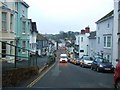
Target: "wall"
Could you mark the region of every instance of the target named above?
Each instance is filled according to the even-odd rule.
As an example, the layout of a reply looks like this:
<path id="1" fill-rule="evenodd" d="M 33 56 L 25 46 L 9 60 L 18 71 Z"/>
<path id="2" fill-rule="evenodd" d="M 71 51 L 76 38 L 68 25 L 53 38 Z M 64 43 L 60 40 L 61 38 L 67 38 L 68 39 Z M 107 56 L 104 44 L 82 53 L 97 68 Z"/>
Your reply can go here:
<path id="1" fill-rule="evenodd" d="M 109 55 L 110 56 L 110 61 L 112 61 L 112 45 L 111 48 L 106 48 L 104 47 L 104 35 L 109 35 L 112 36 L 112 31 L 113 31 L 113 17 L 108 18 L 107 20 L 105 20 L 97 24 L 97 30 L 96 30 L 96 39 L 97 41 L 96 41 L 96 47 L 97 47 L 96 50 L 97 53 L 101 54 L 101 51 L 103 51 L 103 57 L 106 57 L 106 55 Z M 98 37 L 100 37 L 100 43 L 98 43 Z M 108 24 L 109 24 L 109 28 L 108 28 Z M 111 39 L 111 42 L 112 42 L 112 39 Z M 111 37 L 112 38 L 112 37 Z M 112 43 L 111 44 L 112 44 Z"/>
<path id="2" fill-rule="evenodd" d="M 117 37 L 118 29 L 118 24 L 119 26 L 118 19 L 118 5 L 119 7 L 118 2 L 120 0 L 114 0 L 114 24 L 113 37 L 113 53 L 112 62 L 114 65 L 115 67 L 117 62 L 116 63 L 116 59 L 118 59 L 118 35 Z"/>
<path id="3" fill-rule="evenodd" d="M 79 47 L 79 58 L 80 58 L 84 55 L 88 55 L 88 48 L 89 44 L 88 46 L 89 42 L 88 40 L 90 40 L 88 38 L 89 34 L 88 33 L 86 34 L 80 34 L 79 37 L 80 37 L 79 40 L 80 38 L 79 42 L 80 40 Z M 81 42 L 81 37 L 83 37 L 83 42 Z M 84 50 L 84 52 L 80 52 L 80 50 Z"/>
<path id="4" fill-rule="evenodd" d="M 89 39 L 89 54 L 92 58 L 95 54 L 96 56 L 96 39 Z"/>

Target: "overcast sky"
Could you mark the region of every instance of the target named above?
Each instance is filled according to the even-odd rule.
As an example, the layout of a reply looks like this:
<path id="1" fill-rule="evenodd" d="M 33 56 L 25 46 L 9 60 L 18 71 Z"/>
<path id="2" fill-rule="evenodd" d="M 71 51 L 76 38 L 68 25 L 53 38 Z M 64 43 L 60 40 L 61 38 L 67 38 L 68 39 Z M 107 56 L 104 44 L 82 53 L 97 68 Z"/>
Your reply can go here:
<path id="1" fill-rule="evenodd" d="M 37 28 L 40 33 L 45 34 L 45 33 L 50 34 L 55 34 L 60 32 L 58 31 L 66 31 L 64 32 L 71 31 L 79 31 L 89 25 L 89 26 L 93 32 L 94 31 L 96 30 L 96 26 L 95 22 L 104 16 L 112 10 L 113 10 L 114 2 L 113 0 L 24 0 L 26 3 L 30 5 L 29 9 L 28 10 L 28 17 L 32 19 L 33 21 L 37 22 Z"/>

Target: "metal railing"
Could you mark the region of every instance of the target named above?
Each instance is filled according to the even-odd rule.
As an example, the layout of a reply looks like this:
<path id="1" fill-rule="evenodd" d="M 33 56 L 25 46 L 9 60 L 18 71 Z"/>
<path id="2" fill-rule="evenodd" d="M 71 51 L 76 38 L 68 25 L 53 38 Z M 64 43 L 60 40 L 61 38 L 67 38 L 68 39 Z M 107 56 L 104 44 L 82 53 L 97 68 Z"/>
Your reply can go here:
<path id="1" fill-rule="evenodd" d="M 3 71 L 8 69 L 17 68 L 22 68 L 26 67 L 37 66 L 37 56 L 36 52 L 34 52 L 28 49 L 16 46 L 16 45 L 11 44 L 4 41 L 0 41 L 1 46 L 0 49 L 1 49 L 0 58 L 2 62 L 2 67 Z M 18 54 L 20 54 L 23 49 L 26 53 L 26 55 L 24 56 Z M 33 53 L 35 54 L 30 54 Z"/>

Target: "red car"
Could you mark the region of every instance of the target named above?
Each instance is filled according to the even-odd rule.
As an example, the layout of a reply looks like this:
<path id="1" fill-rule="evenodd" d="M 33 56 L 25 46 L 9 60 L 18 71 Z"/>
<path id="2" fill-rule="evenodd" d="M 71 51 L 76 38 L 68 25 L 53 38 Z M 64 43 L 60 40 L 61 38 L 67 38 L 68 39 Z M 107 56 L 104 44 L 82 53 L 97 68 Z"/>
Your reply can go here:
<path id="1" fill-rule="evenodd" d="M 118 65 L 117 63 L 114 75 L 114 85 L 116 89 L 116 90 L 120 90 L 120 60 L 116 60 L 118 61 Z"/>

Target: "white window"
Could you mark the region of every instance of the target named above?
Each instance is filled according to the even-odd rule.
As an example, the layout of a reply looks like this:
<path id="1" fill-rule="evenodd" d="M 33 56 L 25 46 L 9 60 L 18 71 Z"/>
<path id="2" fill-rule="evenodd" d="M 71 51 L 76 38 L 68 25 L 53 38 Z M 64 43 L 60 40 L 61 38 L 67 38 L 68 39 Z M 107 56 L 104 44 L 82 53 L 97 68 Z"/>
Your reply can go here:
<path id="1" fill-rule="evenodd" d="M 22 23 L 22 28 L 24 34 L 25 32 L 25 28 L 26 30 L 25 26 L 26 28 L 26 22 L 24 20 Z"/>
<path id="2" fill-rule="evenodd" d="M 7 28 L 7 13 L 6 12 L 2 12 L 2 31 L 6 31 L 7 30 L 6 26 Z"/>
<path id="3" fill-rule="evenodd" d="M 111 36 L 108 36 L 107 39 L 107 47 L 111 47 Z"/>
<path id="4" fill-rule="evenodd" d="M 24 40 L 22 43 L 22 49 L 23 47 L 22 52 L 25 52 L 26 44 L 26 42 Z"/>
<path id="5" fill-rule="evenodd" d="M 107 55 L 106 59 L 110 61 L 110 55 Z"/>
<path id="6" fill-rule="evenodd" d="M 106 47 L 106 37 L 104 37 L 104 47 Z"/>
<path id="7" fill-rule="evenodd" d="M 7 44 L 6 46 L 7 41 L 3 41 L 5 42 L 2 42 L 2 56 L 3 58 L 6 57 L 6 52 Z"/>
<path id="8" fill-rule="evenodd" d="M 15 2 L 15 10 L 18 11 L 18 2 Z"/>
<path id="9" fill-rule="evenodd" d="M 113 45 L 112 44 L 111 38 L 112 40 L 111 36 L 104 36 L 104 48 L 109 48 Z"/>
<path id="10" fill-rule="evenodd" d="M 98 30 L 100 30 L 100 26 L 98 26 Z"/>
<path id="11" fill-rule="evenodd" d="M 10 29 L 13 33 L 13 14 L 11 14 L 10 17 Z"/>
<path id="12" fill-rule="evenodd" d="M 80 37 L 78 37 L 78 45 L 80 42 Z"/>
<path id="13" fill-rule="evenodd" d="M 12 47 L 11 45 L 13 45 L 13 42 L 14 41 L 10 41 L 10 50 L 10 55 L 14 54 L 13 53 L 13 46 Z"/>
<path id="14" fill-rule="evenodd" d="M 83 42 L 83 37 L 81 37 L 81 42 Z"/>
<path id="15" fill-rule="evenodd" d="M 110 26 L 109 22 L 107 25 L 107 28 L 111 27 Z"/>
<path id="16" fill-rule="evenodd" d="M 100 37 L 98 37 L 98 44 L 100 44 Z"/>

